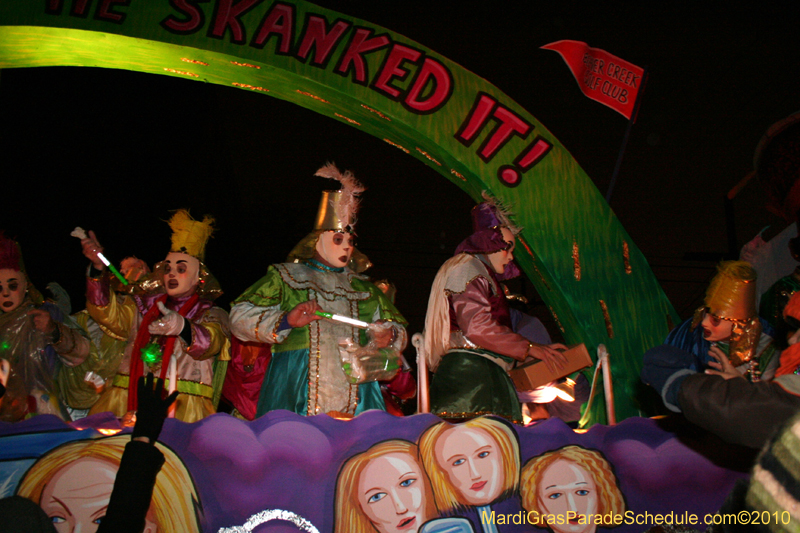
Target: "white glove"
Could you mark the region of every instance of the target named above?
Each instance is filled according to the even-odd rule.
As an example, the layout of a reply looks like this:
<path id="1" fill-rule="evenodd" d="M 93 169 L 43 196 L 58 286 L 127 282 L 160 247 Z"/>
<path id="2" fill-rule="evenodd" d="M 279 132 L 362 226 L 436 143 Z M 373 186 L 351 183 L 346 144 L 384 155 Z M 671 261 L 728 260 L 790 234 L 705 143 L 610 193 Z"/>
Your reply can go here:
<path id="1" fill-rule="evenodd" d="M 179 335 L 183 328 L 186 320 L 178 313 L 170 310 L 161 302 L 157 302 L 158 308 L 162 314 L 162 316 L 159 320 L 155 321 L 149 325 L 149 333 L 155 335 L 163 335 L 172 336 Z"/>

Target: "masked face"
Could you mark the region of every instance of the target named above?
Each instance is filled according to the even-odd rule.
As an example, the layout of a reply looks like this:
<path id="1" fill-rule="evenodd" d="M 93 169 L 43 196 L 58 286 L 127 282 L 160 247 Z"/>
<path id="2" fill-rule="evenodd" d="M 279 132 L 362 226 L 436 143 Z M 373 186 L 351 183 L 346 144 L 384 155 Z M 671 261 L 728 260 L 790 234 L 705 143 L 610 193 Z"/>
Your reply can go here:
<path id="1" fill-rule="evenodd" d="M 494 270 L 498 274 L 503 274 L 505 268 L 514 258 L 513 252 L 515 247 L 515 239 L 513 234 L 508 228 L 501 228 L 504 241 L 508 244 L 508 249 L 486 255 L 487 256 Z"/>
<path id="2" fill-rule="evenodd" d="M 194 293 L 199 282 L 199 260 L 185 253 L 174 252 L 170 252 L 163 263 L 165 264 L 163 282 L 167 292 L 170 297 L 177 298 L 188 296 Z"/>
<path id="3" fill-rule="evenodd" d="M 330 231 L 325 231 L 319 236 L 316 246 L 317 259 L 329 266 L 337 268 L 342 268 L 347 265 L 353 252 L 354 244 L 354 236 L 349 233 Z"/>
<path id="4" fill-rule="evenodd" d="M 718 316 L 713 314 L 706 308 L 701 324 L 703 329 L 704 338 L 710 342 L 726 341 L 730 339 L 733 331 L 733 321 L 723 319 Z"/>
<path id="5" fill-rule="evenodd" d="M 27 282 L 24 273 L 11 269 L 0 269 L 0 312 L 8 313 L 13 311 L 21 304 L 24 299 L 27 286 Z"/>

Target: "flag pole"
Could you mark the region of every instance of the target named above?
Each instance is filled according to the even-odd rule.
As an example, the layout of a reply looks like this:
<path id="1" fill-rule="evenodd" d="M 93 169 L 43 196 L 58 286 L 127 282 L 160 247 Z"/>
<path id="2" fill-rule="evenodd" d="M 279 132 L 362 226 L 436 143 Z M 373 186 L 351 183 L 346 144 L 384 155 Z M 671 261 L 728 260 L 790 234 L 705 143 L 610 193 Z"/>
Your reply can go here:
<path id="1" fill-rule="evenodd" d="M 637 117 L 648 74 L 648 67 L 644 66 L 640 90 L 638 91 L 633 112 L 629 120 L 618 157 L 614 169 L 605 198 L 607 203 L 610 203 L 610 201 L 621 164 L 630 134 L 633 125 Z"/>

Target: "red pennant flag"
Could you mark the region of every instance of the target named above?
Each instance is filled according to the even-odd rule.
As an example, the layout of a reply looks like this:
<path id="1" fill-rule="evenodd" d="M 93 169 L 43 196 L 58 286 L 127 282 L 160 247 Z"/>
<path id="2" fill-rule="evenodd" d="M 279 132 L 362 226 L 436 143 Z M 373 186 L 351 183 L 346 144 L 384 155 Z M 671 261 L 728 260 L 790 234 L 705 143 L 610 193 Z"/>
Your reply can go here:
<path id="1" fill-rule="evenodd" d="M 543 49 L 556 51 L 560 54 L 569 67 L 582 91 L 586 96 L 615 110 L 630 119 L 633 113 L 637 95 L 643 78 L 644 70 L 603 50 L 589 47 L 586 43 L 569 40 L 562 40 L 540 47 Z"/>

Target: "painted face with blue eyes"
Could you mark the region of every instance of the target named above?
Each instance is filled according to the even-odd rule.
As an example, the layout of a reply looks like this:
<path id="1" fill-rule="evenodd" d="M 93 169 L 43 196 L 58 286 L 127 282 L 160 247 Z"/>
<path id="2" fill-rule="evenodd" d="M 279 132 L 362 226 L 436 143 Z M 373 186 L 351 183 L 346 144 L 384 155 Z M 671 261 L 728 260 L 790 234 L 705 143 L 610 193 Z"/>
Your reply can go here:
<path id="1" fill-rule="evenodd" d="M 106 512 L 118 468 L 109 461 L 95 458 L 85 458 L 73 462 L 57 471 L 45 486 L 41 496 L 40 505 L 52 522 L 57 533 L 95 533 Z M 153 508 L 148 513 L 144 531 L 148 533 L 157 533 L 157 527 L 153 519 Z"/>
<path id="2" fill-rule="evenodd" d="M 549 466 L 543 473 L 537 485 L 539 505 L 547 514 L 562 515 L 566 518 L 562 524 L 556 523 L 551 524 L 551 528 L 557 533 L 590 533 L 596 531 L 596 525 L 585 517 L 598 513 L 598 501 L 597 488 L 593 476 L 582 467 L 575 463 L 564 459 L 559 459 Z"/>
<path id="3" fill-rule="evenodd" d="M 446 474 L 449 481 L 460 496 L 460 500 L 468 505 L 483 506 L 491 504 L 501 496 L 505 482 L 505 477 L 502 460 L 497 442 L 490 434 L 482 429 L 463 426 L 456 426 L 443 433 L 436 443 L 434 450 L 437 463 Z"/>
<path id="4" fill-rule="evenodd" d="M 397 452 L 386 454 L 371 460 L 361 473 L 358 485 L 358 498 L 362 511 L 380 533 L 406 532 L 416 532 L 426 519 L 426 506 L 431 497 L 427 492 L 422 470 L 414 457 L 406 453 Z"/>

